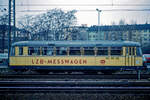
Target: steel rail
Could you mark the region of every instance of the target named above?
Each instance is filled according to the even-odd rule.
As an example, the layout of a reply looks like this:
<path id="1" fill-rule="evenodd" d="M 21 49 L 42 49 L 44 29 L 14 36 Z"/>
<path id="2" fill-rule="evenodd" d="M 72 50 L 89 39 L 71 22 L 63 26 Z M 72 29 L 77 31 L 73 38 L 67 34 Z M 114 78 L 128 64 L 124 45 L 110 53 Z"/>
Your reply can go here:
<path id="1" fill-rule="evenodd" d="M 118 74 L 106 75 L 100 74 L 96 75 L 92 75 L 76 74 L 56 74 L 40 75 L 33 74 L 29 75 L 25 74 L 17 75 L 11 74 L 13 75 L 0 75 L 0 79 L 137 79 L 138 77 L 138 75 L 136 74 Z M 146 79 L 150 78 L 150 75 L 148 74 L 141 74 L 141 79 Z"/>
<path id="2" fill-rule="evenodd" d="M 53 87 L 61 86 L 65 87 L 70 86 L 79 86 L 85 87 L 87 86 L 92 87 L 99 86 L 97 87 L 104 86 L 114 86 L 121 87 L 119 86 L 132 87 L 142 87 L 140 86 L 146 87 L 150 87 L 150 82 L 148 81 L 126 81 L 128 80 L 122 81 L 101 81 L 89 80 L 91 81 L 83 80 L 77 80 L 67 81 L 63 80 L 65 81 L 0 81 L 0 85 L 1 87 L 4 86 L 10 86 L 8 87 L 15 86 L 43 86 L 41 87 L 50 86 L 55 86 Z"/>
<path id="3" fill-rule="evenodd" d="M 150 82 L 148 81 L 130 81 L 126 80 L 122 81 L 93 81 L 95 80 L 88 81 L 83 80 L 65 81 L 31 81 L 33 80 L 27 81 L 2 81 L 1 79 L 0 84 L 0 93 L 35 93 L 44 92 L 49 93 L 47 92 L 56 93 L 113 93 L 111 94 L 115 93 L 122 94 L 128 93 L 139 94 L 143 93 L 146 94 L 150 94 Z"/>
<path id="4" fill-rule="evenodd" d="M 18 93 L 22 92 L 26 93 L 33 92 L 31 93 L 36 92 L 36 93 L 43 92 L 41 93 L 46 92 L 62 93 L 88 93 L 114 93 L 124 94 L 127 93 L 133 93 L 134 95 L 134 93 L 138 94 L 136 93 L 142 94 L 140 93 L 149 94 L 150 92 L 150 87 L 36 87 L 32 86 L 34 87 L 0 87 L 0 92 L 4 93 L 8 93 L 9 91 L 9 93 L 13 92 L 11 93 L 20 92 Z"/>

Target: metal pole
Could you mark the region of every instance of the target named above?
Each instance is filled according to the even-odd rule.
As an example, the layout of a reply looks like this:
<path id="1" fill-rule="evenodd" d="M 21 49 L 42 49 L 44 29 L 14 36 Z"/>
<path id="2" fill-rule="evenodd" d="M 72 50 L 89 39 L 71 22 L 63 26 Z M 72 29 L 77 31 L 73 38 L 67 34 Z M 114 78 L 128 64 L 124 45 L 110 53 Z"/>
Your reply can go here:
<path id="1" fill-rule="evenodd" d="M 139 70 L 137 71 L 138 75 L 138 80 L 142 79 L 141 78 L 141 70 Z"/>
<path id="2" fill-rule="evenodd" d="M 100 12 L 98 10 L 98 35 L 100 35 Z"/>
<path id="3" fill-rule="evenodd" d="M 100 26 L 100 12 L 98 10 L 98 26 Z"/>
<path id="4" fill-rule="evenodd" d="M 10 52 L 11 44 L 12 40 L 11 42 L 12 27 L 13 27 L 13 31 L 14 39 L 15 39 L 16 32 L 15 34 L 16 29 L 14 28 L 16 28 L 15 23 L 15 0 L 9 0 L 8 4 L 9 2 L 8 6 L 9 4 L 9 10 L 8 11 L 9 15 L 8 24 L 9 22 L 8 33 L 8 65 L 9 67 L 10 57 Z"/>
<path id="5" fill-rule="evenodd" d="M 95 10 L 98 11 L 98 35 L 100 31 L 100 14 L 101 10 L 97 9 Z"/>
<path id="6" fill-rule="evenodd" d="M 11 42 L 11 0 L 9 0 L 9 5 L 8 3 L 9 7 L 9 11 L 8 9 L 9 15 L 9 20 L 8 21 L 9 25 L 8 29 L 9 27 L 8 32 L 8 65 L 9 67 L 9 63 L 10 59 L 9 60 L 10 56 L 10 52 Z"/>
<path id="7" fill-rule="evenodd" d="M 13 0 L 13 36 L 14 34 L 13 42 L 17 41 L 16 40 L 16 23 L 15 14 L 16 16 L 15 9 L 15 0 Z"/>

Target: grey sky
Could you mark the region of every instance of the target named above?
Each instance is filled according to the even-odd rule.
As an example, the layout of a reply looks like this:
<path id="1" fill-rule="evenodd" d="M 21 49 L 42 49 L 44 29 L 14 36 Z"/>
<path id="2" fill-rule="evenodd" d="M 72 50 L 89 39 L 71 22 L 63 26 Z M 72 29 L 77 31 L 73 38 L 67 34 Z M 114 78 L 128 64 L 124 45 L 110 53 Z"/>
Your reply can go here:
<path id="1" fill-rule="evenodd" d="M 137 24 L 143 24 L 147 22 L 150 23 L 150 11 L 107 11 L 105 10 L 124 9 L 150 9 L 150 6 L 110 6 L 110 5 L 120 4 L 148 4 L 150 5 L 150 0 L 16 0 L 16 4 L 21 5 L 28 4 L 32 5 L 36 4 L 40 6 L 18 6 L 16 7 L 17 13 L 16 11 L 17 18 L 25 14 L 35 14 L 44 13 L 44 11 L 55 8 L 60 8 L 64 10 L 70 10 L 75 9 L 79 11 L 76 13 L 78 24 L 79 25 L 84 24 L 88 24 L 88 26 L 93 25 L 97 25 L 98 13 L 96 12 L 96 8 L 103 10 L 100 15 L 100 21 L 101 25 L 111 25 L 114 21 L 117 25 L 120 19 L 124 19 L 128 25 L 129 24 L 130 24 L 132 20 L 137 22 Z M 19 12 L 22 11 L 26 11 L 29 10 L 42 10 L 42 12 L 35 12 L 37 11 L 31 12 Z M 8 4 L 8 0 L 0 0 L 0 4 Z M 62 5 L 66 5 L 66 4 L 70 5 L 71 4 L 73 6 L 60 6 Z M 50 6 L 50 4 L 59 4 L 55 6 Z M 109 6 L 105 6 L 104 5 L 104 4 L 108 5 L 109 4 Z M 91 6 L 92 5 L 94 6 Z"/>

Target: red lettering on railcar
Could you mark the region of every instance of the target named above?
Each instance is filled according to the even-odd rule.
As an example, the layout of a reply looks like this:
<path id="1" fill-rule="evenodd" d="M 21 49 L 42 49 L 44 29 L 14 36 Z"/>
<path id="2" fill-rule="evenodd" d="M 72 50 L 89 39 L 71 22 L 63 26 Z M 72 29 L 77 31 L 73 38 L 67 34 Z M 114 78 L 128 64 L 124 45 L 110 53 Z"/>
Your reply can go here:
<path id="1" fill-rule="evenodd" d="M 69 59 L 65 59 L 65 64 L 69 64 Z"/>
<path id="2" fill-rule="evenodd" d="M 73 64 L 73 61 L 71 59 L 70 64 Z"/>
<path id="3" fill-rule="evenodd" d="M 44 60 L 42 59 L 40 59 L 40 64 L 44 64 Z"/>
<path id="4" fill-rule="evenodd" d="M 41 59 L 32 59 L 31 63 L 34 64 L 87 64 L 87 60 L 85 59 L 47 59 L 49 60 Z M 99 62 L 103 64 L 106 62 L 102 60 Z"/>
<path id="5" fill-rule="evenodd" d="M 48 62 L 48 64 L 52 64 L 52 60 L 48 60 L 47 64 Z"/>
<path id="6" fill-rule="evenodd" d="M 34 60 L 32 58 L 32 64 L 34 64 Z"/>
<path id="7" fill-rule="evenodd" d="M 82 64 L 82 59 L 80 59 L 79 62 L 79 64 Z"/>
<path id="8" fill-rule="evenodd" d="M 60 64 L 60 59 L 57 59 L 57 64 Z"/>
<path id="9" fill-rule="evenodd" d="M 78 64 L 78 60 L 76 58 L 74 61 L 75 64 Z"/>
<path id="10" fill-rule="evenodd" d="M 61 63 L 62 64 L 64 64 L 64 60 L 62 58 Z"/>
<path id="11" fill-rule="evenodd" d="M 83 64 L 87 64 L 87 60 L 83 60 Z"/>
<path id="12" fill-rule="evenodd" d="M 53 59 L 53 64 L 56 64 L 56 59 Z"/>
<path id="13" fill-rule="evenodd" d="M 36 64 L 39 64 L 39 59 L 36 59 Z"/>

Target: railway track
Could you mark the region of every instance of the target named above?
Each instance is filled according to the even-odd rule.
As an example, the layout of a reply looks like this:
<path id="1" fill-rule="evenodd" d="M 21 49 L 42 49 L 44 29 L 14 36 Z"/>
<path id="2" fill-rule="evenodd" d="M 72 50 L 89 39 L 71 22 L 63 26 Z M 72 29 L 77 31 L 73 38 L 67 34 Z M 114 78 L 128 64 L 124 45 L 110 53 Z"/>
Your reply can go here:
<path id="1" fill-rule="evenodd" d="M 142 80 L 137 80 L 137 74 L 118 74 L 106 75 L 100 74 L 96 75 L 80 74 L 50 74 L 46 75 L 32 74 L 19 74 L 21 75 L 15 74 L 2 74 L 4 75 L 0 75 L 0 94 L 15 93 L 101 93 L 120 94 L 150 94 L 150 81 L 146 80 L 149 78 L 150 78 L 150 75 L 146 74 L 142 74 L 141 77 Z"/>
<path id="2" fill-rule="evenodd" d="M 32 74 L 28 75 L 30 74 L 19 74 L 21 75 L 15 74 L 17 75 L 13 74 L 7 74 L 3 75 L 0 75 L 0 79 L 3 80 L 23 80 L 27 79 L 31 80 L 29 79 L 37 80 L 42 79 L 49 80 L 53 79 L 51 80 L 62 80 L 67 79 L 65 80 L 76 79 L 93 79 L 97 80 L 102 79 L 138 79 L 138 78 L 137 74 L 118 74 L 106 75 L 100 74 L 96 75 L 76 74 L 50 74 L 46 75 Z M 141 79 L 149 79 L 150 77 L 150 75 L 148 74 L 142 74 L 141 77 Z"/>
<path id="3" fill-rule="evenodd" d="M 19 92 L 24 93 L 39 93 L 41 92 L 44 93 L 42 92 L 46 93 L 44 92 L 48 93 L 46 92 L 51 93 L 106 93 L 117 94 L 115 93 L 120 94 L 130 94 L 128 93 L 133 94 L 149 94 L 150 92 L 150 87 L 0 87 L 0 92 L 5 93 L 3 92 L 8 93 L 8 92 L 11 93 L 19 93 L 17 92 L 21 93 Z"/>
<path id="4" fill-rule="evenodd" d="M 109 93 L 114 94 L 112 93 L 123 94 L 127 93 L 134 94 L 149 94 L 150 92 L 150 82 L 146 81 L 123 81 L 125 82 L 117 81 L 81 81 L 0 81 L 0 93 L 40 93 L 38 92 L 46 93 L 44 92 L 53 93 Z"/>
<path id="5" fill-rule="evenodd" d="M 104 75 L 86 75 L 76 74 L 70 75 L 66 74 L 62 74 L 42 75 L 24 75 L 26 74 L 20 75 L 16 75 L 12 74 L 14 75 L 0 75 L 0 94 L 15 93 L 101 93 L 120 94 L 150 94 L 150 83 L 148 80 L 144 80 L 150 77 L 148 76 L 150 75 L 144 74 L 140 77 L 144 78 L 141 80 L 137 80 L 137 75 L 135 74 L 124 74 Z"/>

